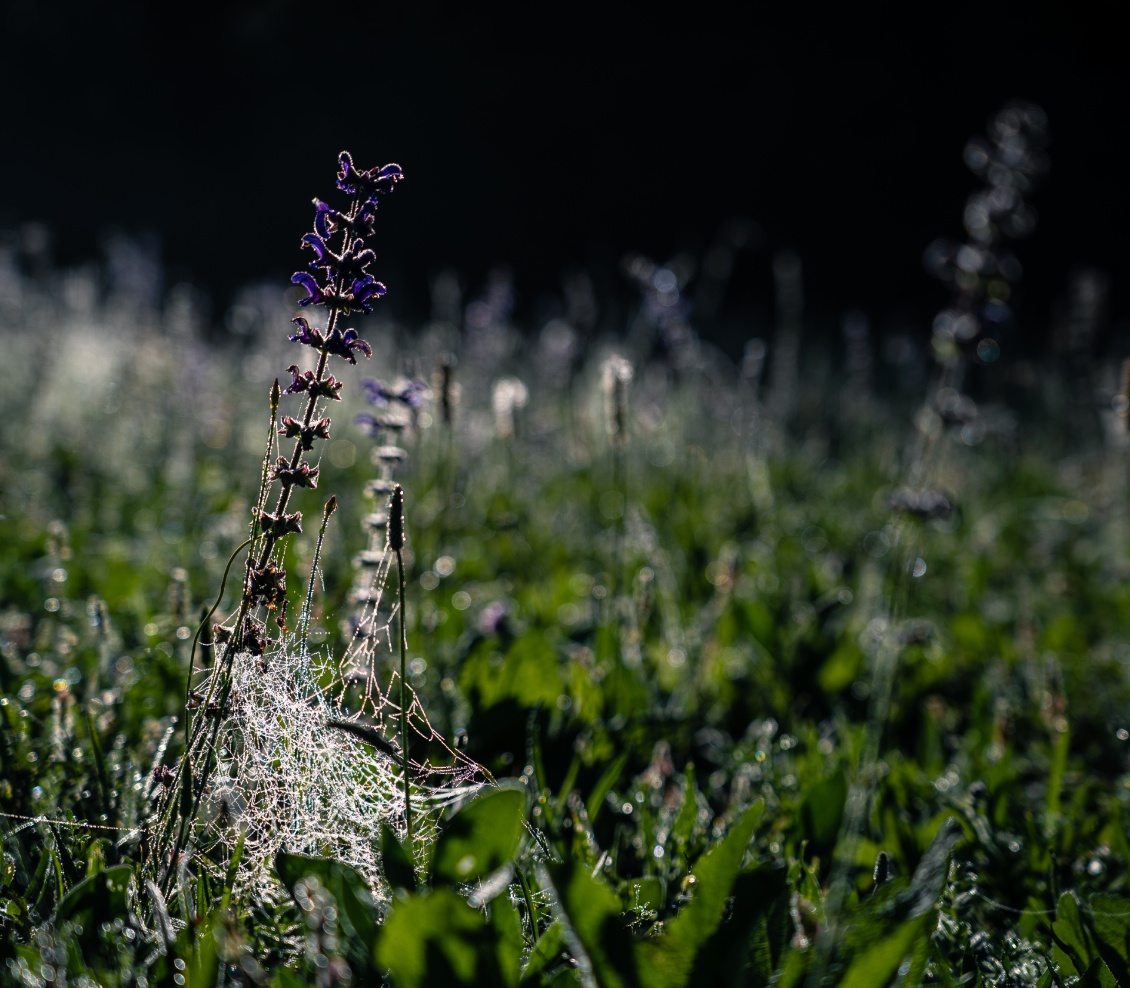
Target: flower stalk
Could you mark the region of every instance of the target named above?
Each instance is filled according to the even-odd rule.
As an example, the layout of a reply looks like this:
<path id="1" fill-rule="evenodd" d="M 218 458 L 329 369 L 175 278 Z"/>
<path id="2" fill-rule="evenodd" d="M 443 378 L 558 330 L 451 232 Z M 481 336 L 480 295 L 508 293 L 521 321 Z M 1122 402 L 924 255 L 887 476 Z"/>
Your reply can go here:
<path id="1" fill-rule="evenodd" d="M 302 511 L 288 511 L 294 490 L 319 486 L 319 466 L 304 459 L 316 443 L 330 438 L 330 419 L 319 414 L 324 402 L 339 401 L 343 385 L 328 371 L 331 356 L 356 366 L 358 353 L 371 358 L 373 348 L 351 328 L 341 328 L 342 318 L 353 313 L 369 314 L 386 289 L 369 271 L 376 255 L 365 244 L 373 229 L 377 206 L 404 176 L 398 164 L 390 164 L 368 170 L 358 169 L 347 151 L 338 156 L 337 189 L 351 198 L 349 208 L 343 212 L 315 198 L 314 231 L 303 236 L 302 247 L 312 250 L 314 259 L 290 279 L 308 292 L 299 307 L 321 306 L 329 310 L 324 330 L 302 316 L 295 317 L 290 341 L 316 350 L 317 360 L 313 371 L 290 364 L 291 384 L 283 390 L 276 379 L 270 394 L 271 421 L 258 495 L 252 517 L 243 588 L 234 623 L 214 627 L 214 647 L 223 649 L 218 661 L 213 662 L 205 695 L 193 691 L 194 660 L 189 668 L 185 726 L 186 750 L 160 809 L 162 819 L 153 856 L 159 889 L 168 894 L 216 765 L 217 740 L 232 703 L 232 667 L 242 655 L 266 668 L 268 653 L 285 639 L 288 601 L 286 575 L 280 547 L 288 535 L 302 533 Z M 282 395 L 305 395 L 305 405 L 299 417 L 277 417 Z M 274 456 L 280 437 L 295 441 L 289 456 Z M 323 513 L 318 549 L 335 502 L 332 496 Z M 309 600 L 300 619 L 303 649 L 309 621 Z M 272 616 L 277 629 L 272 639 L 267 624 Z M 277 484 L 272 511 L 266 505 Z M 204 716 L 191 717 L 192 709 L 199 709 Z"/>

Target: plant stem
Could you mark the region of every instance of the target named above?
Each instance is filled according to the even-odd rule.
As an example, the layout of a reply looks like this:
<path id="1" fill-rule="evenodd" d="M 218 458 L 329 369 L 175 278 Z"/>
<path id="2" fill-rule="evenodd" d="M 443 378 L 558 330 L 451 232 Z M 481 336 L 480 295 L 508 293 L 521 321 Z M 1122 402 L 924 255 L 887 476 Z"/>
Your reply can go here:
<path id="1" fill-rule="evenodd" d="M 398 581 L 399 615 L 400 689 L 399 703 L 400 707 L 400 726 L 406 832 L 406 845 L 411 852 L 413 836 L 409 773 L 410 766 L 408 724 L 407 648 L 406 631 L 406 600 L 404 570 L 402 550 L 397 547 L 396 554 Z"/>

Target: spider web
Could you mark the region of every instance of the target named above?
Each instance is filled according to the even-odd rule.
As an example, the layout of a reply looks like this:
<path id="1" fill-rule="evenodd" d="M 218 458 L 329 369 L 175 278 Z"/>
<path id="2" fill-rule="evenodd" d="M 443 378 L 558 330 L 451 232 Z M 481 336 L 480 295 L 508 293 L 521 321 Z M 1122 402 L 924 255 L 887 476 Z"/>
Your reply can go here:
<path id="1" fill-rule="evenodd" d="M 262 657 L 244 651 L 233 656 L 230 694 L 215 731 L 200 732 L 192 755 L 197 765 L 211 751 L 217 762 L 203 795 L 198 847 L 229 859 L 242 838 L 243 850 L 236 888 L 253 891 L 266 886 L 278 851 L 331 857 L 351 865 L 364 875 L 379 899 L 385 896 L 379 849 L 382 824 L 391 827 L 402 840 L 406 835 L 399 712 L 399 672 L 389 660 L 396 609 L 382 611 L 381 605 L 394 553 L 369 549 L 362 580 L 353 596 L 359 603 L 352 640 L 338 660 L 328 648 L 309 649 L 301 633 L 310 604 L 306 601 L 298 631 L 272 643 Z M 414 838 L 418 844 L 434 838 L 438 811 L 476 793 L 489 777 L 480 766 L 455 749 L 432 726 L 417 693 L 408 685 L 409 754 Z M 207 679 L 197 689 L 208 690 Z"/>

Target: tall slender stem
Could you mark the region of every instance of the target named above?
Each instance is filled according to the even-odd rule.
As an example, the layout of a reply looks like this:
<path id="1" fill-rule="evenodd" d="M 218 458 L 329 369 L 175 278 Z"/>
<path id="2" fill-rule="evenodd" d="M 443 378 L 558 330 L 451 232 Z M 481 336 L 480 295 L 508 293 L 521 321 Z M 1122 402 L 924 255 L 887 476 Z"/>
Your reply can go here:
<path id="1" fill-rule="evenodd" d="M 413 835 L 410 790 L 410 768 L 408 722 L 407 648 L 406 627 L 406 600 L 404 570 L 401 548 L 396 547 L 398 581 L 399 621 L 400 687 L 399 703 L 400 707 L 400 730 L 403 765 L 403 782 L 406 830 L 406 846 L 411 850 Z"/>

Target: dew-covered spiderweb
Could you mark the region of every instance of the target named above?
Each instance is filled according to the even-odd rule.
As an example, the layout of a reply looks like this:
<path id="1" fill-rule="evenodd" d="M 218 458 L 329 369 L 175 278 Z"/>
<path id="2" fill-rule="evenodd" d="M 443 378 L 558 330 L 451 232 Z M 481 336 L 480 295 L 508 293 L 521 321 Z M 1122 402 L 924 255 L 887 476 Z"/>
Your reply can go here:
<path id="1" fill-rule="evenodd" d="M 204 712 L 218 722 L 197 735 L 191 759 L 198 765 L 211 753 L 216 761 L 202 797 L 197 839 L 202 858 L 223 861 L 244 841 L 237 884 L 244 889 L 263 887 L 278 851 L 332 857 L 358 868 L 378 895 L 383 894 L 379 849 L 382 824 L 405 836 L 405 813 L 399 730 L 399 663 L 392 658 L 398 607 L 384 591 L 396 558 L 390 550 L 369 549 L 363 578 L 352 596 L 357 603 L 351 642 L 339 658 L 326 647 L 306 647 L 301 620 L 298 631 L 270 644 L 262 656 L 241 651 L 232 658 L 230 691 L 225 707 Z M 409 749 L 414 840 L 421 842 L 433 837 L 439 810 L 474 794 L 488 775 L 432 728 L 420 697 L 408 688 Z M 210 684 L 206 678 L 195 686 L 198 695 L 207 695 Z"/>

